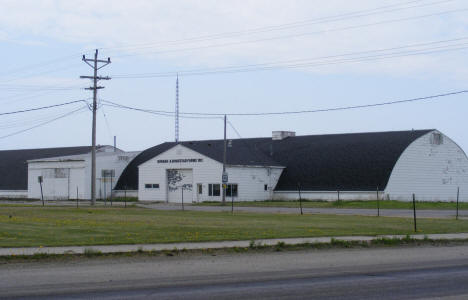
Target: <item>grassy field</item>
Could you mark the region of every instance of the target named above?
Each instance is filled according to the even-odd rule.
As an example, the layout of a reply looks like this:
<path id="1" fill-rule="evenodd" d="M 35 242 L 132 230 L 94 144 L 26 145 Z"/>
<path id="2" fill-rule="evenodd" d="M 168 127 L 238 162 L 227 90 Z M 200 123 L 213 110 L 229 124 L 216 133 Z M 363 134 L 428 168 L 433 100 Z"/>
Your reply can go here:
<path id="1" fill-rule="evenodd" d="M 344 208 L 367 209 L 377 209 L 377 200 L 371 200 L 367 201 L 362 200 L 356 201 L 321 201 L 303 200 L 302 203 L 303 207 L 312 208 Z M 275 200 L 271 201 L 256 201 L 234 202 L 234 206 L 241 207 L 299 207 L 299 201 L 278 201 Z M 456 210 L 456 203 L 452 202 L 418 202 L 416 204 L 416 209 L 431 209 Z M 378 202 L 381 209 L 413 209 L 413 202 L 406 202 L 390 200 L 383 200 Z M 204 206 L 220 206 L 221 202 L 204 202 L 195 205 Z M 459 210 L 468 210 L 468 203 L 464 202 L 459 202 Z M 226 205 L 232 205 L 229 201 Z"/>
<path id="2" fill-rule="evenodd" d="M 192 242 L 226 240 L 246 240 L 267 238 L 358 235 L 401 234 L 411 234 L 413 229 L 412 219 L 381 217 L 317 215 L 263 214 L 241 213 L 232 214 L 223 212 L 160 211 L 138 208 L 80 208 L 16 206 L 2 205 L 0 209 L 0 247 L 80 245 L 117 244 Z M 448 219 L 418 219 L 420 233 L 468 232 L 468 221 Z"/>

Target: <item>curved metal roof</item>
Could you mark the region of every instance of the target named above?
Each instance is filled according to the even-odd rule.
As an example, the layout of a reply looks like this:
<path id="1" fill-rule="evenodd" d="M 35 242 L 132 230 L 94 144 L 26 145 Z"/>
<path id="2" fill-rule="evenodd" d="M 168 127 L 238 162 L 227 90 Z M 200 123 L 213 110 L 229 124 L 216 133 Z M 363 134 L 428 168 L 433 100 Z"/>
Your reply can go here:
<path id="1" fill-rule="evenodd" d="M 303 190 L 314 191 L 364 191 L 383 190 L 386 186 L 394 166 L 402 153 L 414 140 L 433 130 L 413 130 L 409 131 L 377 132 L 299 136 L 291 137 L 281 140 L 274 140 L 267 138 L 234 139 L 228 149 L 227 160 L 228 165 L 284 166 L 285 167 L 276 187 L 276 191 L 287 191 L 296 190 L 299 182 Z M 118 181 L 116 189 L 126 189 L 134 190 L 138 189 L 138 166 L 175 146 L 176 142 L 159 144 L 144 151 L 139 155 L 126 167 Z M 191 141 L 178 143 L 222 163 L 223 149 L 223 140 L 209 140 L 207 141 Z"/>

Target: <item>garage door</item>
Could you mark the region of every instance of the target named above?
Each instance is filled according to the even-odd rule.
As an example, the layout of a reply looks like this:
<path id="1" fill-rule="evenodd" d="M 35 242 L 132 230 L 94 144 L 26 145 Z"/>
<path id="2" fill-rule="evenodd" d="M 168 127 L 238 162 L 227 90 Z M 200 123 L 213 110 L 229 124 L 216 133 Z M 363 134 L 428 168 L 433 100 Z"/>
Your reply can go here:
<path id="1" fill-rule="evenodd" d="M 168 193 L 168 202 L 177 203 L 182 203 L 182 195 L 185 202 L 190 203 L 192 202 L 193 188 L 193 169 L 171 169 L 167 171 Z"/>

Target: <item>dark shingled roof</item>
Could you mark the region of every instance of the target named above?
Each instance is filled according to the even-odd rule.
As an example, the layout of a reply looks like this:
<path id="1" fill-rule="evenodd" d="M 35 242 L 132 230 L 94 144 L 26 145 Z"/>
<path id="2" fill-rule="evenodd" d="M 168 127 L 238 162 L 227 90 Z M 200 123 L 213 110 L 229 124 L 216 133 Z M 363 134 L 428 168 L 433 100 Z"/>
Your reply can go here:
<path id="1" fill-rule="evenodd" d="M 28 175 L 26 162 L 29 160 L 53 157 L 62 156 L 83 154 L 91 152 L 91 146 L 82 146 L 78 147 L 49 148 L 35 149 L 9 150 L 0 150 L 0 190 L 28 190 L 27 181 Z"/>
<path id="2" fill-rule="evenodd" d="M 414 140 L 433 130 L 414 130 L 410 131 L 378 132 L 341 134 L 298 136 L 286 138 L 282 140 L 272 140 L 272 138 L 259 138 L 237 139 L 232 140 L 232 147 L 228 147 L 227 158 L 227 165 L 281 166 L 285 167 L 276 187 L 276 191 L 289 191 L 297 189 L 297 185 L 300 181 L 303 190 L 316 191 L 331 191 L 335 190 L 358 191 L 371 191 L 377 188 L 381 190 L 385 189 L 394 166 L 401 154 Z M 132 161 L 123 172 L 117 184 L 116 189 L 138 189 L 138 166 L 176 145 L 172 142 L 159 145 L 145 150 Z M 223 140 L 180 142 L 180 144 L 222 163 L 223 147 Z"/>

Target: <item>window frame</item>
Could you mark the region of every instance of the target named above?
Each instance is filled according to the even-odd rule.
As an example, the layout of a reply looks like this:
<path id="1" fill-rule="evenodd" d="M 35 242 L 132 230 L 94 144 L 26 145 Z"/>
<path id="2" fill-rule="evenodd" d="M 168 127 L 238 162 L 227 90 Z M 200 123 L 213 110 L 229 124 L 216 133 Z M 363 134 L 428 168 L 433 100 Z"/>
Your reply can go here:
<path id="1" fill-rule="evenodd" d="M 144 185 L 145 189 L 158 189 L 160 188 L 160 184 L 158 183 L 145 183 Z"/>
<path id="2" fill-rule="evenodd" d="M 442 134 L 437 132 L 433 132 L 431 138 L 431 144 L 434 145 L 442 145 L 443 143 L 443 136 Z"/>
<path id="3" fill-rule="evenodd" d="M 218 183 L 212 183 L 208 184 L 208 196 L 211 197 L 217 197 L 221 196 L 221 185 Z M 215 191 L 216 192 L 217 190 L 217 195 L 216 195 Z"/>
<path id="4" fill-rule="evenodd" d="M 238 197 L 238 184 L 236 183 L 229 183 L 227 184 L 226 193 L 226 197 Z M 234 195 L 232 195 L 232 193 L 234 190 Z"/>

